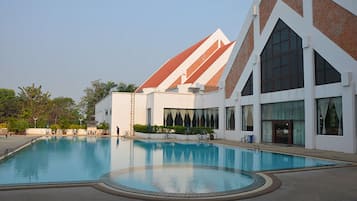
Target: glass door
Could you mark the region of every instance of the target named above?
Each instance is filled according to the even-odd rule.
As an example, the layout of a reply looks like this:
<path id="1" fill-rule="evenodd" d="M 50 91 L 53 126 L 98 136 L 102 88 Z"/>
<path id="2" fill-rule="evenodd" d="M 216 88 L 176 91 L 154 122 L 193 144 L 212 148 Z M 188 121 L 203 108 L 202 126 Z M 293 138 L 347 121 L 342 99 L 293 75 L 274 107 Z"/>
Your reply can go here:
<path id="1" fill-rule="evenodd" d="M 292 127 L 293 125 L 292 121 L 273 121 L 273 125 L 272 129 L 273 129 L 272 135 L 273 143 L 292 144 L 293 144 L 293 131 Z"/>

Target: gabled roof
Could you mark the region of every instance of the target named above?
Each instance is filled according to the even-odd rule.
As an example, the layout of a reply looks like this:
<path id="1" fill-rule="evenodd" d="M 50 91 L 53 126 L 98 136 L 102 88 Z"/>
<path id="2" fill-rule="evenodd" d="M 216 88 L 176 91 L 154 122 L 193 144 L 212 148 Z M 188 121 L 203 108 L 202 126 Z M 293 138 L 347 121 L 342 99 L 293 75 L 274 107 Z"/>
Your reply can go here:
<path id="1" fill-rule="evenodd" d="M 159 85 L 164 79 L 168 77 L 169 74 L 173 71 L 188 57 L 203 43 L 209 38 L 209 36 L 190 47 L 174 57 L 169 60 L 162 66 L 147 80 L 135 91 L 137 92 L 141 92 L 143 88 L 153 88 L 159 86 Z"/>
<path id="2" fill-rule="evenodd" d="M 226 37 L 221 30 L 218 29 L 217 31 L 193 45 L 169 60 L 163 65 L 136 90 L 136 92 L 142 92 L 146 88 L 155 88 L 160 90 L 158 91 L 164 91 L 176 88 L 182 84 L 195 84 L 195 81 L 199 80 L 202 75 L 205 74 L 204 79 L 201 79 L 201 81 L 207 82 L 215 76 L 217 80 L 217 72 L 221 70 L 222 66 L 224 66 L 228 60 L 228 57 L 220 58 L 228 50 L 230 55 L 232 43 Z M 213 65 L 219 58 L 221 63 Z M 223 59 L 224 64 L 221 64 Z M 205 83 L 199 83 L 204 85 Z"/>
<path id="3" fill-rule="evenodd" d="M 205 63 L 204 63 L 186 80 L 185 84 L 189 83 L 193 83 L 215 62 L 234 42 L 231 42 L 230 44 L 224 45 L 220 48 L 212 55 L 207 59 Z M 212 77 L 214 76 L 213 74 Z"/>

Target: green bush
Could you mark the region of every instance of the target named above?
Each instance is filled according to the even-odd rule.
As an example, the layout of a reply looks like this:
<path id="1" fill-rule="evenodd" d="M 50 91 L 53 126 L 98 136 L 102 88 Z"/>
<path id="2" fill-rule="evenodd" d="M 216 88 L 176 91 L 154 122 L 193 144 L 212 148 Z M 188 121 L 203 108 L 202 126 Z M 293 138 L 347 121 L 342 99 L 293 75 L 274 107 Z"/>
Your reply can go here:
<path id="1" fill-rule="evenodd" d="M 106 122 L 102 122 L 96 127 L 99 129 L 108 130 L 109 128 L 109 124 Z"/>
<path id="2" fill-rule="evenodd" d="M 144 125 L 136 124 L 134 126 L 134 131 L 137 132 L 148 133 L 149 131 L 148 130 L 148 126 Z"/>
<path id="3" fill-rule="evenodd" d="M 82 126 L 77 124 L 71 124 L 69 127 L 69 129 L 81 129 Z"/>
<path id="4" fill-rule="evenodd" d="M 172 129 L 174 129 L 176 134 L 185 134 L 187 130 L 187 128 L 183 126 L 174 126 L 174 128 Z"/>
<path id="5" fill-rule="evenodd" d="M 27 128 L 29 128 L 29 124 L 27 120 L 23 119 L 10 119 L 8 125 L 8 127 L 9 131 L 13 132 L 20 133 L 24 134 Z"/>
<path id="6" fill-rule="evenodd" d="M 49 127 L 53 130 L 56 130 L 61 128 L 59 124 L 53 124 Z"/>
<path id="7" fill-rule="evenodd" d="M 0 123 L 0 128 L 7 128 L 7 123 Z"/>

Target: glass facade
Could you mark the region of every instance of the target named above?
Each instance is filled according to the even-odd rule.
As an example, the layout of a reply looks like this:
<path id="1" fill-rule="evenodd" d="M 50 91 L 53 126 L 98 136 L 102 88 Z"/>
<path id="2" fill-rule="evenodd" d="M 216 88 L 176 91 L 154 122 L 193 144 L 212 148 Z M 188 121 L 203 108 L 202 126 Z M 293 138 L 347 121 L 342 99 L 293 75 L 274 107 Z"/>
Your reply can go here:
<path id="1" fill-rule="evenodd" d="M 242 106 L 242 130 L 245 131 L 253 131 L 253 105 L 245 105 L 247 106 Z"/>
<path id="2" fill-rule="evenodd" d="M 315 69 L 315 83 L 316 85 L 320 85 L 332 83 L 341 82 L 341 74 L 330 64 L 320 55 L 315 51 L 314 50 Z"/>
<path id="3" fill-rule="evenodd" d="M 289 132 L 286 134 L 290 135 L 291 144 L 300 145 L 305 145 L 305 139 L 304 108 L 304 101 L 292 101 L 290 102 L 285 102 L 269 104 L 265 104 L 261 105 L 262 113 L 262 142 L 274 143 L 274 136 L 276 137 L 279 133 L 277 132 L 284 132 L 282 133 Z M 287 126 L 286 129 L 281 127 L 281 125 Z"/>
<path id="4" fill-rule="evenodd" d="M 333 97 L 331 98 L 327 98 L 317 99 L 317 117 L 316 115 L 317 121 L 317 133 L 320 135 L 337 135 L 342 136 L 343 134 L 343 121 L 342 116 L 343 118 L 342 109 L 342 98 L 340 97 Z"/>
<path id="5" fill-rule="evenodd" d="M 251 73 L 241 93 L 242 97 L 243 96 L 253 95 L 253 73 Z"/>
<path id="6" fill-rule="evenodd" d="M 218 108 L 195 109 L 184 109 L 168 108 L 164 108 L 164 125 L 167 126 L 175 126 L 196 127 L 207 127 L 215 129 L 218 129 L 219 125 L 219 119 Z"/>
<path id="7" fill-rule="evenodd" d="M 304 87 L 303 58 L 302 43 L 302 39 L 289 27 L 281 20 L 279 19 L 262 52 L 260 56 L 261 58 L 261 92 L 264 93 Z"/>
<path id="8" fill-rule="evenodd" d="M 226 130 L 235 130 L 235 107 L 226 107 Z"/>

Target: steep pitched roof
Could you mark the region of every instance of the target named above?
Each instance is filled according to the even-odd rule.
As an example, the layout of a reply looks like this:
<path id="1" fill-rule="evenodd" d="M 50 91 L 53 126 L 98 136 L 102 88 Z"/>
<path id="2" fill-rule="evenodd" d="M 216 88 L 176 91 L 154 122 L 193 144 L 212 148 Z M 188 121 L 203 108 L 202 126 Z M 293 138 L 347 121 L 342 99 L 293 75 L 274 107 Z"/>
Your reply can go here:
<path id="1" fill-rule="evenodd" d="M 187 79 L 185 83 L 193 83 L 210 67 L 225 51 L 235 42 L 231 42 L 230 44 L 224 45 L 220 48 L 211 56 L 207 59 L 205 63 L 204 63 Z"/>
<path id="2" fill-rule="evenodd" d="M 169 76 L 171 72 L 172 72 L 183 62 L 203 43 L 209 38 L 209 36 L 190 47 L 174 57 L 169 60 L 162 66 L 147 80 L 135 91 L 137 92 L 141 92 L 143 88 L 153 88 L 158 86 L 162 81 Z"/>
<path id="3" fill-rule="evenodd" d="M 216 74 L 227 61 L 226 56 L 222 57 L 222 56 L 233 43 L 231 43 L 220 29 L 218 29 L 212 34 L 170 59 L 163 65 L 136 90 L 136 92 L 143 92 L 145 88 L 155 88 L 161 91 L 175 89 L 182 84 L 194 84 L 195 81 L 200 80 L 203 84 L 216 75 Z M 220 64 L 214 64 L 218 59 Z"/>

